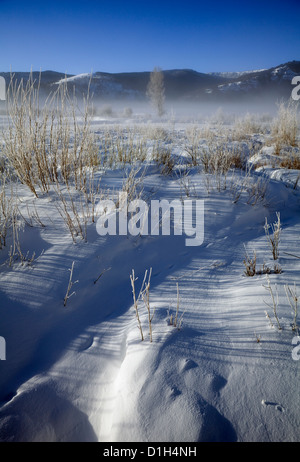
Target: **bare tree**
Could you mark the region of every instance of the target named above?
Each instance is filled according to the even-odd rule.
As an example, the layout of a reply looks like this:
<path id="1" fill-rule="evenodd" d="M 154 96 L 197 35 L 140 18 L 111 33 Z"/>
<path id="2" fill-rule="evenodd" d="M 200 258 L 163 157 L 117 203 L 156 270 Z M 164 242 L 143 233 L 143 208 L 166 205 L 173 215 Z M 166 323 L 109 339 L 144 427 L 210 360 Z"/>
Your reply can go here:
<path id="1" fill-rule="evenodd" d="M 165 92 L 164 83 L 164 77 L 162 71 L 159 67 L 155 67 L 150 75 L 150 79 L 149 83 L 147 87 L 147 96 L 150 100 L 152 104 L 157 112 L 158 116 L 161 117 L 164 113 Z"/>

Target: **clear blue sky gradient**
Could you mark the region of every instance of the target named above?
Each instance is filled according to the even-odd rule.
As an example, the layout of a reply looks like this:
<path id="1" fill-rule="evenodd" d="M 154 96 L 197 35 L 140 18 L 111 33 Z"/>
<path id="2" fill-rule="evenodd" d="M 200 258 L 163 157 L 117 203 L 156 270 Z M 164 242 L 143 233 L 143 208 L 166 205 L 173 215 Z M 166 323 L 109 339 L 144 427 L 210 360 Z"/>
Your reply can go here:
<path id="1" fill-rule="evenodd" d="M 214 1 L 139 0 L 57 1 L 48 2 L 0 0 L 0 36 L 1 56 L 0 71 L 54 70 L 72 74 L 101 71 L 114 72 L 151 71 L 155 65 L 164 69 L 193 69 L 200 72 L 233 71 L 269 68 L 293 59 L 300 60 L 300 1 Z"/>

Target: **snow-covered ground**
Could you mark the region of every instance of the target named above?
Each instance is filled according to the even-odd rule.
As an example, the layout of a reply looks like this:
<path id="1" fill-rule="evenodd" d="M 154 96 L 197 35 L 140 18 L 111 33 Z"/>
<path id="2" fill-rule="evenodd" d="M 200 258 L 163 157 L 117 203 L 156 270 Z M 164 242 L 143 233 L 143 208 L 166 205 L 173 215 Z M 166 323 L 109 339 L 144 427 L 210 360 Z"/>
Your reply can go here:
<path id="1" fill-rule="evenodd" d="M 142 195 L 149 200 L 204 199 L 204 242 L 198 246 L 186 246 L 186 236 L 142 235 L 98 235 L 95 223 L 88 223 L 87 240 L 74 243 L 50 193 L 36 198 L 25 185 L 18 185 L 19 209 L 28 219 L 20 236 L 22 248 L 35 256 L 33 263 L 23 265 L 17 260 L 10 267 L 7 263 L 9 246 L 0 250 L 0 336 L 5 339 L 6 359 L 0 362 L 0 441 L 211 442 L 298 441 L 300 437 L 299 358 L 297 347 L 297 330 L 292 330 L 294 315 L 285 291 L 286 284 L 293 290 L 300 285 L 300 184 L 297 180 L 299 170 L 286 169 L 272 161 L 273 150 L 264 144 L 267 134 L 253 134 L 247 141 L 238 142 L 253 170 L 230 169 L 226 177 L 204 172 L 203 167 L 188 165 L 185 133 L 193 128 L 189 124 L 173 121 L 154 125 L 163 129 L 162 145 L 171 148 L 175 161 L 171 173 L 164 176 L 156 162 L 146 160 Z M 145 339 L 141 341 L 133 300 L 130 276 L 134 269 L 138 294 L 146 270 L 152 269 L 150 291 L 153 342 L 149 337 L 148 313 L 141 299 L 139 313 Z M 116 191 L 123 186 L 124 168 L 113 168 L 97 172 L 94 177 L 101 178 L 101 187 Z M 276 222 L 279 213 L 281 221 L 279 259 L 274 262 L 264 227 L 266 218 L 270 225 Z M 246 251 L 251 258 L 256 251 L 257 268 L 270 267 L 269 273 L 246 277 L 244 262 Z M 273 294 L 278 295 L 277 315 L 282 329 L 277 327 L 270 291 L 266 289 L 269 280 Z M 170 316 L 177 314 L 177 286 L 179 290 L 179 316 L 182 322 L 179 329 L 170 324 Z M 63 306 L 73 261 L 73 294 Z M 104 126 L 96 118 L 92 129 L 99 134 Z M 209 143 L 205 137 L 201 142 L 201 153 Z M 279 264 L 282 272 L 273 272 L 274 264 Z M 149 130 L 153 125 L 144 123 L 141 128 Z M 254 158 L 248 148 L 256 145 Z M 263 185 L 258 193 L 253 185 Z"/>

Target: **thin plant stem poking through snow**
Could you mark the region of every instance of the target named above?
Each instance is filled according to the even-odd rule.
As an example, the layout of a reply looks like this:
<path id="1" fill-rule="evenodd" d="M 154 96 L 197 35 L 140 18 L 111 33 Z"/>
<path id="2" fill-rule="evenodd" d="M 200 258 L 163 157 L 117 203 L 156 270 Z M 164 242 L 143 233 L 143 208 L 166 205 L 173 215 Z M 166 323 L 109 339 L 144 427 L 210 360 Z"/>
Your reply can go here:
<path id="1" fill-rule="evenodd" d="M 180 330 L 182 325 L 184 312 L 179 316 L 180 299 L 179 292 L 179 285 L 180 284 L 176 283 L 177 291 L 176 311 L 174 318 L 172 313 L 169 318 L 169 324 L 175 327 L 179 330 Z"/>
<path id="2" fill-rule="evenodd" d="M 275 295 L 272 288 L 269 277 L 267 275 L 267 286 L 263 286 L 265 289 L 269 291 L 272 301 L 272 305 L 269 304 L 265 302 L 267 306 L 271 307 L 273 310 L 274 316 L 276 320 L 278 327 L 279 330 L 282 330 L 278 317 L 277 312 L 279 302 L 278 299 L 278 294 L 277 289 L 275 286 L 276 292 L 276 297 Z M 270 319 L 269 315 L 267 313 L 267 317 Z"/>
<path id="3" fill-rule="evenodd" d="M 73 271 L 75 262 L 73 260 L 71 268 L 69 269 L 70 273 L 69 281 L 66 293 L 64 300 L 64 306 L 66 306 L 68 300 L 71 296 L 75 294 L 75 292 L 70 293 L 73 286 L 74 285 L 79 281 L 77 280 L 73 282 L 72 280 L 73 276 Z"/>
<path id="4" fill-rule="evenodd" d="M 293 314 L 292 330 L 298 332 L 297 320 L 298 308 L 298 298 L 296 290 L 296 286 L 294 283 L 294 289 L 290 289 L 289 285 L 285 285 L 285 290 L 287 298 L 291 308 L 292 308 Z"/>
<path id="5" fill-rule="evenodd" d="M 274 224 L 270 225 L 268 224 L 267 219 L 266 217 L 265 221 L 265 225 L 264 227 L 266 235 L 272 251 L 273 259 L 277 260 L 279 256 L 279 245 L 282 228 L 281 229 L 280 214 L 279 212 L 276 213 L 277 219 L 277 220 Z M 272 235 L 270 234 L 269 230 L 271 227 Z"/>
<path id="6" fill-rule="evenodd" d="M 174 325 L 176 328 L 178 320 L 179 306 L 179 287 L 178 283 L 176 284 L 177 288 L 177 298 L 176 313 L 174 321 Z"/>
<path id="7" fill-rule="evenodd" d="M 152 270 L 152 268 L 150 268 L 148 279 L 148 282 L 147 282 L 143 291 L 141 295 L 142 295 L 143 300 L 148 313 L 149 334 L 150 338 L 150 342 L 152 342 L 152 322 L 154 315 L 155 311 L 155 309 L 151 315 L 150 300 L 150 282 Z M 147 276 L 147 270 L 145 273 L 145 280 Z"/>
<path id="8" fill-rule="evenodd" d="M 148 313 L 149 334 L 150 338 L 150 342 L 152 342 L 152 322 L 154 315 L 154 310 L 151 315 L 150 298 L 150 283 L 152 271 L 152 268 L 150 268 L 149 274 L 147 283 L 146 281 L 148 273 L 148 270 L 145 271 L 144 278 L 141 286 L 140 291 L 138 296 L 136 296 L 135 285 L 136 280 L 134 270 L 132 270 L 132 274 L 130 276 L 132 290 L 134 306 L 136 316 L 138 323 L 138 327 L 140 331 L 142 341 L 144 340 L 144 336 L 141 322 L 139 314 L 138 305 L 139 300 L 142 299 L 144 302 L 145 307 Z"/>
<path id="9" fill-rule="evenodd" d="M 98 276 L 94 281 L 94 284 L 96 284 L 98 280 L 102 277 L 103 274 L 111 269 L 111 267 L 107 268 L 109 269 L 104 269 Z"/>
<path id="10" fill-rule="evenodd" d="M 287 255 L 289 255 L 295 257 L 295 258 L 300 259 L 300 256 L 299 256 L 285 252 L 283 252 Z"/>
<path id="11" fill-rule="evenodd" d="M 256 253 L 254 250 L 253 257 L 253 258 L 250 257 L 247 252 L 243 261 L 245 268 L 244 274 L 247 276 L 252 277 L 256 274 Z"/>
<path id="12" fill-rule="evenodd" d="M 138 301 L 141 295 L 141 294 L 144 284 L 146 276 L 146 272 L 138 297 L 136 297 L 135 284 L 137 278 L 135 278 L 135 274 L 134 270 L 132 270 L 132 274 L 130 276 L 132 290 L 134 305 L 139 331 L 140 329 L 141 339 L 143 342 L 144 338 L 144 337 L 141 323 L 139 315 L 138 306 Z"/>

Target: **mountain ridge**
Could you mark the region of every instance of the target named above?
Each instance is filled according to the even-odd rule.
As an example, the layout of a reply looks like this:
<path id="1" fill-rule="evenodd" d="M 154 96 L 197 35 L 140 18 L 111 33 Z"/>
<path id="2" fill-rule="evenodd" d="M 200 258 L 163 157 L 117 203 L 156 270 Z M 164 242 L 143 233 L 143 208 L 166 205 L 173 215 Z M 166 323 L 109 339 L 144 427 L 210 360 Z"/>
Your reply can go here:
<path id="1" fill-rule="evenodd" d="M 300 75 L 300 61 L 293 60 L 271 68 L 248 71 L 203 73 L 190 69 L 175 69 L 163 70 L 166 100 L 200 101 L 233 100 L 247 98 L 289 98 L 292 90 L 291 79 L 296 75 Z M 39 82 L 41 90 L 47 94 L 53 90 L 64 81 L 71 90 L 76 92 L 77 96 L 81 96 L 87 93 L 88 87 L 96 100 L 112 100 L 116 99 L 141 101 L 146 99 L 146 90 L 150 77 L 151 71 L 110 73 L 98 71 L 93 73 L 67 74 L 51 70 L 44 71 L 20 72 L 0 72 L 0 76 L 4 77 L 8 86 L 12 77 L 18 82 L 22 81 L 27 82 L 31 74 L 36 86 Z"/>

